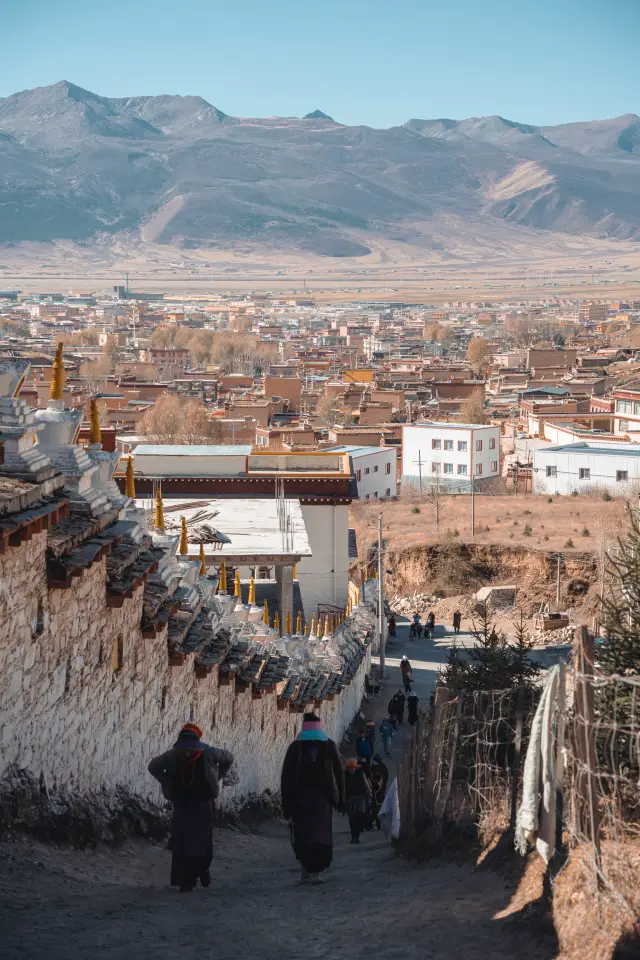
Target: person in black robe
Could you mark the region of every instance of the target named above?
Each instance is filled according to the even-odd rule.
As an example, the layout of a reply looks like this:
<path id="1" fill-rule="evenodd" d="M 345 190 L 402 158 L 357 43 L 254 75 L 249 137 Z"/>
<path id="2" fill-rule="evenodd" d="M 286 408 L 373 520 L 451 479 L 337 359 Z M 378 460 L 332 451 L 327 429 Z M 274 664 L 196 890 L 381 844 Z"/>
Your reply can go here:
<path id="1" fill-rule="evenodd" d="M 214 805 L 218 795 L 220 782 L 232 767 L 233 757 L 228 751 L 211 746 L 201 741 L 202 731 L 197 725 L 189 723 L 183 727 L 173 748 L 149 762 L 148 770 L 160 783 L 163 794 L 173 805 L 170 846 L 172 854 L 170 885 L 179 887 L 180 892 L 191 892 L 199 879 L 204 888 L 210 885 L 210 867 L 213 855 L 212 838 Z"/>
<path id="2" fill-rule="evenodd" d="M 407 699 L 408 723 L 412 726 L 416 724 L 418 719 L 418 707 L 419 699 L 416 693 L 412 691 L 408 696 Z"/>
<path id="3" fill-rule="evenodd" d="M 351 843 L 356 844 L 360 842 L 360 835 L 365 828 L 370 814 L 372 796 L 370 783 L 365 771 L 356 758 L 351 758 L 346 761 L 345 770 L 345 789 L 347 810 L 351 835 Z"/>
<path id="4" fill-rule="evenodd" d="M 333 853 L 332 820 L 334 810 L 345 812 L 345 791 L 344 776 L 337 747 L 323 729 L 320 719 L 314 713 L 306 713 L 304 717 L 302 730 L 295 741 L 290 745 L 285 756 L 281 776 L 281 795 L 284 817 L 290 819 L 294 852 L 302 868 L 300 883 L 322 884 L 321 873 L 331 865 Z"/>

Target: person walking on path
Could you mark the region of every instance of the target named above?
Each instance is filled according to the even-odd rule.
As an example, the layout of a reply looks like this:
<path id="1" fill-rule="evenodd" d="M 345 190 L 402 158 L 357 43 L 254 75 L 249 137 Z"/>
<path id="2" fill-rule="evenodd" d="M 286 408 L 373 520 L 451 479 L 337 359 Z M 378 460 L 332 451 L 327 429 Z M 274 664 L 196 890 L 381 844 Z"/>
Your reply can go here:
<path id="1" fill-rule="evenodd" d="M 388 621 L 388 633 L 389 637 L 394 638 L 396 637 L 396 630 L 397 626 L 395 617 L 392 613 Z"/>
<path id="2" fill-rule="evenodd" d="M 396 725 L 402 725 L 404 718 L 405 696 L 401 688 L 392 698 L 389 704 L 388 708 L 390 716 L 396 721 Z"/>
<path id="3" fill-rule="evenodd" d="M 405 693 L 409 692 L 411 689 L 412 669 L 411 664 L 407 657 L 403 656 L 401 659 L 400 665 Z"/>
<path id="4" fill-rule="evenodd" d="M 367 812 L 371 804 L 372 795 L 369 781 L 363 769 L 356 759 L 351 758 L 346 761 L 345 770 L 345 786 L 347 811 L 351 833 L 351 843 L 356 844 L 360 842 L 360 834 L 364 830 L 367 818 Z"/>
<path id="5" fill-rule="evenodd" d="M 372 794 L 371 823 L 371 829 L 374 825 L 380 830 L 380 822 L 378 818 L 378 813 L 386 792 L 389 776 L 389 772 L 387 767 L 377 753 L 373 758 L 370 770 L 370 778 Z"/>
<path id="6" fill-rule="evenodd" d="M 416 693 L 412 691 L 408 694 L 407 701 L 408 722 L 412 727 L 417 723 L 418 717 L 418 707 L 419 699 Z"/>
<path id="7" fill-rule="evenodd" d="M 379 729 L 382 739 L 385 756 L 390 756 L 390 744 L 394 734 L 394 730 L 393 725 L 388 717 L 386 717 L 381 721 Z"/>
<path id="8" fill-rule="evenodd" d="M 456 610 L 453 615 L 453 625 L 454 633 L 459 635 L 461 624 L 461 614 L 459 610 Z"/>
<path id="9" fill-rule="evenodd" d="M 367 771 L 369 767 L 374 750 L 372 742 L 367 736 L 365 730 L 362 730 L 356 742 L 356 752 L 359 764 Z"/>
<path id="10" fill-rule="evenodd" d="M 160 784 L 164 797 L 173 803 L 170 848 L 172 855 L 170 883 L 184 893 L 193 891 L 198 879 L 204 888 L 210 885 L 210 867 L 213 855 L 212 839 L 214 803 L 219 794 L 220 783 L 233 765 L 233 755 L 228 751 L 208 745 L 202 741 L 202 729 L 195 724 L 189 722 L 182 729 L 174 746 L 167 752 L 151 760 L 147 769 Z"/>
<path id="11" fill-rule="evenodd" d="M 319 875 L 331 865 L 333 853 L 332 820 L 334 810 L 342 813 L 345 809 L 345 787 L 342 766 L 336 745 L 327 735 L 318 716 L 313 713 L 305 713 L 302 730 L 294 742 L 287 749 L 281 775 L 281 794 L 284 817 L 291 821 L 292 837 L 294 852 L 302 867 L 300 883 L 320 884 L 324 881 Z"/>

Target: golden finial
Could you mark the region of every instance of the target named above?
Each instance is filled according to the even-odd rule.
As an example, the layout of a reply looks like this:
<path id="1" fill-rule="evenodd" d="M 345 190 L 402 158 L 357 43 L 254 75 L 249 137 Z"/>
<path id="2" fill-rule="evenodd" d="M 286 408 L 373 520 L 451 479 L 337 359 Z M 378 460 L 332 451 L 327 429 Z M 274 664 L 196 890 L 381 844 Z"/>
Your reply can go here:
<path id="1" fill-rule="evenodd" d="M 310 624 L 306 623 L 309 629 L 309 635 L 316 635 L 316 616 L 313 612 Z"/>
<path id="2" fill-rule="evenodd" d="M 126 471 L 125 494 L 128 498 L 135 499 L 135 486 L 134 475 L 133 460 L 131 456 L 128 457 Z"/>
<path id="3" fill-rule="evenodd" d="M 181 515 L 181 530 L 179 550 L 180 555 L 184 556 L 188 555 L 189 547 L 188 549 L 187 530 L 187 526 L 185 517 Z"/>
<path id="4" fill-rule="evenodd" d="M 201 541 L 199 550 L 200 568 L 200 576 L 206 576 L 207 574 L 205 556 L 204 545 Z"/>
<path id="5" fill-rule="evenodd" d="M 269 626 L 269 615 L 268 602 L 266 597 L 264 601 L 263 618 L 263 623 L 265 626 Z"/>
<path id="6" fill-rule="evenodd" d="M 315 630 L 315 626 L 313 621 L 306 620 L 304 627 L 304 635 L 309 636 L 313 634 Z"/>
<path id="7" fill-rule="evenodd" d="M 280 630 L 279 615 L 277 610 L 274 615 L 273 628 L 278 634 Z"/>
<path id="8" fill-rule="evenodd" d="M 292 616 L 290 611 L 287 612 L 285 624 L 287 625 L 285 630 L 286 634 L 291 635 L 292 629 Z"/>
<path id="9" fill-rule="evenodd" d="M 255 585 L 255 577 L 251 576 L 250 580 L 248 601 L 249 605 L 255 606 L 256 602 Z"/>
<path id="10" fill-rule="evenodd" d="M 227 588 L 227 583 L 226 568 L 224 560 L 222 560 L 219 572 L 218 592 L 226 592 Z"/>
<path id="11" fill-rule="evenodd" d="M 236 570 L 234 585 L 234 595 L 241 603 L 242 599 L 241 585 L 239 569 Z"/>
<path id="12" fill-rule="evenodd" d="M 296 564 L 294 564 L 292 568 L 292 579 L 295 581 L 297 578 L 296 568 Z"/>
<path id="13" fill-rule="evenodd" d="M 331 620 L 331 615 L 329 614 L 325 616 L 324 625 L 324 636 L 328 636 L 332 632 L 330 624 Z"/>
<path id="14" fill-rule="evenodd" d="M 323 636 L 323 626 L 322 617 L 319 613 L 318 618 L 316 636 L 319 638 Z"/>
<path id="15" fill-rule="evenodd" d="M 363 582 L 366 582 L 368 578 L 368 569 L 366 565 L 365 565 L 363 573 Z"/>
<path id="16" fill-rule="evenodd" d="M 90 404 L 90 421 L 89 440 L 91 444 L 101 444 L 101 432 L 98 407 L 96 399 L 91 399 Z"/>
<path id="17" fill-rule="evenodd" d="M 296 622 L 296 634 L 301 635 L 303 631 L 302 626 L 302 616 L 301 611 L 298 611 Z"/>
<path id="18" fill-rule="evenodd" d="M 164 521 L 163 504 L 161 490 L 159 486 L 156 493 L 155 512 L 155 528 L 164 531 L 165 527 Z"/>
<path id="19" fill-rule="evenodd" d="M 53 362 L 52 377 L 50 389 L 50 400 L 60 401 L 63 399 L 64 379 L 64 369 L 62 355 L 63 347 L 63 343 L 59 342 L 57 346 L 56 354 Z"/>

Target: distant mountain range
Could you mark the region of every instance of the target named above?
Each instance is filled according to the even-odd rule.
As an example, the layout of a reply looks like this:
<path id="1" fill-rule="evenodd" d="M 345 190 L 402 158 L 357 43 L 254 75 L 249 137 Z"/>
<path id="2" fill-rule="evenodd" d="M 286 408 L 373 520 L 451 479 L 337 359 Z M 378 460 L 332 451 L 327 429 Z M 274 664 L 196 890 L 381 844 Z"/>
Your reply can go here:
<path id="1" fill-rule="evenodd" d="M 117 236 L 187 248 L 282 250 L 337 257 L 362 257 L 381 239 L 447 252 L 447 231 L 472 223 L 475 243 L 502 222 L 559 233 L 640 240 L 640 119 L 634 114 L 606 120 L 537 127 L 495 117 L 461 119 L 415 119 L 389 129 L 342 125 L 317 109 L 302 118 L 232 118 L 199 97 L 170 95 L 113 99 L 98 96 L 66 81 L 0 98 L 0 244 L 66 239 L 80 243 Z"/>

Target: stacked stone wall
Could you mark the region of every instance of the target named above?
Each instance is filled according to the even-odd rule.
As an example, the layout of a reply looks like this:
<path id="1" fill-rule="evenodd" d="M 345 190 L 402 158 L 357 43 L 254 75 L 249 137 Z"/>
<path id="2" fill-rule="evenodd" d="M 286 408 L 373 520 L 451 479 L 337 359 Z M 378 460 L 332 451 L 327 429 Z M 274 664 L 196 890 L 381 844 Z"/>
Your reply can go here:
<path id="1" fill-rule="evenodd" d="M 227 805 L 267 789 L 278 791 L 280 768 L 286 747 L 300 729 L 302 715 L 279 708 L 276 692 L 254 699 L 250 689 L 237 694 L 233 678 L 228 686 L 219 684 L 217 667 L 206 678 L 196 678 L 192 657 L 182 666 L 169 666 L 166 631 L 146 640 L 141 634 L 142 586 L 119 609 L 106 606 L 106 562 L 95 563 L 67 589 L 48 589 L 45 564 L 46 532 L 0 555 L 0 778 L 12 763 L 43 774 L 49 787 L 57 785 L 79 792 L 124 786 L 135 793 L 155 797 L 159 794 L 147 771 L 148 759 L 170 746 L 182 724 L 190 719 L 201 724 L 207 741 L 230 749 L 236 758 L 238 784 L 222 792 Z M 323 702 L 320 712 L 330 736 L 339 741 L 359 708 L 371 659 L 368 652 L 355 677 L 333 700 Z"/>

